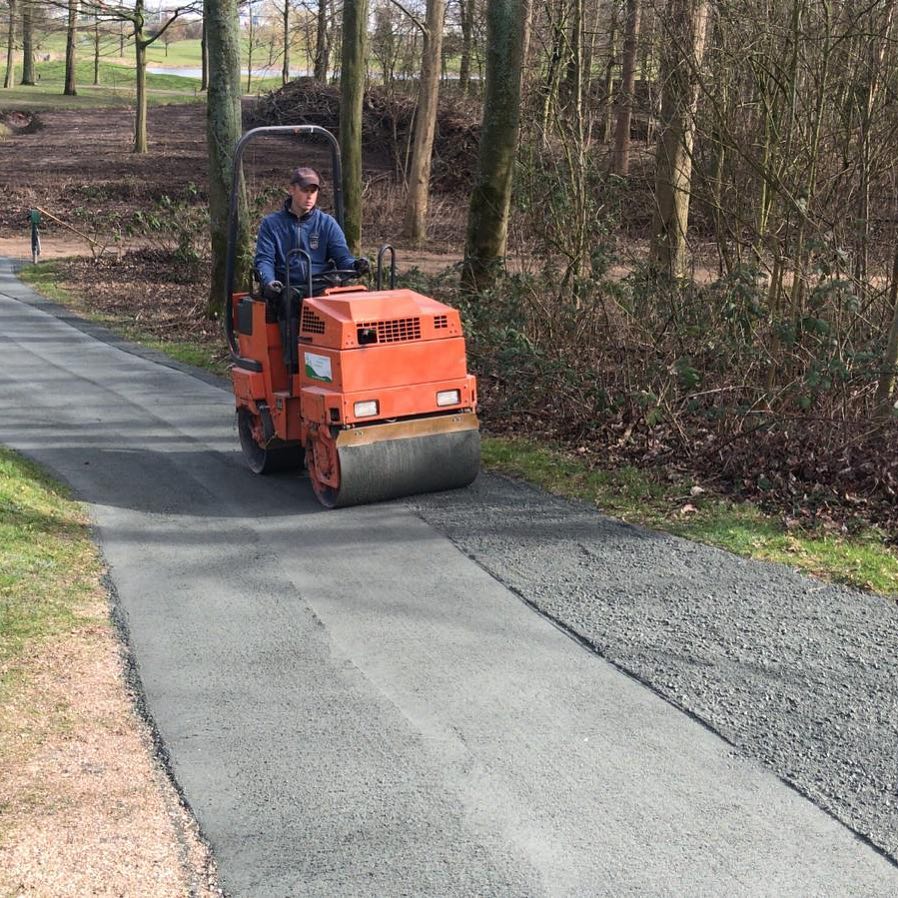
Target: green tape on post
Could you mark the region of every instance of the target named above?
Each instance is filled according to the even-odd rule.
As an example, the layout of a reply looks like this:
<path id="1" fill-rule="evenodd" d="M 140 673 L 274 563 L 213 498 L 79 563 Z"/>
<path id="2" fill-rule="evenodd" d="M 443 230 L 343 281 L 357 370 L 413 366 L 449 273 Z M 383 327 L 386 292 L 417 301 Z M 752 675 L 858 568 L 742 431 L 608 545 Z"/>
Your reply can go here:
<path id="1" fill-rule="evenodd" d="M 41 222 L 41 218 L 40 213 L 37 209 L 31 209 L 30 212 L 30 222 L 32 226 L 40 226 Z"/>

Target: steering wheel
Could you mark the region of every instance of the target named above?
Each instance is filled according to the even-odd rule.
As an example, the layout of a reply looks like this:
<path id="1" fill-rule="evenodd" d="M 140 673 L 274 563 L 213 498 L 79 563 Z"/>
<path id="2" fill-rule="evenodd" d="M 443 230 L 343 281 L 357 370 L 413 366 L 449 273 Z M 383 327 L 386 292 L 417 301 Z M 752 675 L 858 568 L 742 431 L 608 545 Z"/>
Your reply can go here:
<path id="1" fill-rule="evenodd" d="M 335 269 L 328 269 L 312 276 L 312 281 L 313 285 L 342 286 L 351 281 L 359 279 L 360 275 L 355 269 Z"/>

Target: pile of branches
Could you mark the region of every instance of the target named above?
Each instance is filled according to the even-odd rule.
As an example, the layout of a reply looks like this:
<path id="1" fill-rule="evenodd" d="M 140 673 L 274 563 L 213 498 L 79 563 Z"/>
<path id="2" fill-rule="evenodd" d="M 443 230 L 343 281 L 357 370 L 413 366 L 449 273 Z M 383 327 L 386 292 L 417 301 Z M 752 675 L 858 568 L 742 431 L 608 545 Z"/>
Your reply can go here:
<path id="1" fill-rule="evenodd" d="M 479 104 L 469 99 L 455 95 L 440 97 L 433 151 L 431 185 L 433 189 L 444 192 L 456 192 L 461 184 L 466 190 L 476 171 L 480 126 Z M 365 155 L 389 158 L 396 172 L 404 172 L 409 157 L 417 103 L 414 96 L 372 85 L 366 90 L 363 111 L 362 137 Z M 251 125 L 314 124 L 333 131 L 339 139 L 340 88 L 303 78 L 291 81 L 282 88 L 261 98 L 251 114 Z"/>

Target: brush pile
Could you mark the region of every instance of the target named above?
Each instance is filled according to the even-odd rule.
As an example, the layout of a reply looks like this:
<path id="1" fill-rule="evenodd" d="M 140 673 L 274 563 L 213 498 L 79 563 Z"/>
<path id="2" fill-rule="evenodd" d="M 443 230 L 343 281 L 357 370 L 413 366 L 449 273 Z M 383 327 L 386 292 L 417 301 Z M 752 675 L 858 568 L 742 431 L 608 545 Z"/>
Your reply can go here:
<path id="1" fill-rule="evenodd" d="M 440 98 L 433 152 L 431 188 L 443 192 L 467 191 L 476 171 L 480 126 L 480 103 L 475 99 L 445 95 Z M 366 91 L 363 112 L 362 137 L 366 158 L 388 159 L 394 171 L 401 176 L 410 158 L 417 99 L 409 94 L 380 87 L 371 87 Z M 252 113 L 250 125 L 314 124 L 332 130 L 339 140 L 340 88 L 302 77 L 261 98 Z"/>

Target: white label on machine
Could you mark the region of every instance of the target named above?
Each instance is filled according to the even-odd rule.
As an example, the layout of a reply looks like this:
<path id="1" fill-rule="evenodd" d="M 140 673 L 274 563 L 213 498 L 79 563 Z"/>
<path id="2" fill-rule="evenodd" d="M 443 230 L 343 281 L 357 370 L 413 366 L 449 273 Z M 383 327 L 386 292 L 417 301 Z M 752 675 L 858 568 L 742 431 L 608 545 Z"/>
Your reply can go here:
<path id="1" fill-rule="evenodd" d="M 306 352 L 304 354 L 306 375 L 310 378 L 331 383 L 333 379 L 332 372 L 331 361 L 329 357 Z"/>

